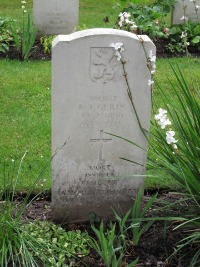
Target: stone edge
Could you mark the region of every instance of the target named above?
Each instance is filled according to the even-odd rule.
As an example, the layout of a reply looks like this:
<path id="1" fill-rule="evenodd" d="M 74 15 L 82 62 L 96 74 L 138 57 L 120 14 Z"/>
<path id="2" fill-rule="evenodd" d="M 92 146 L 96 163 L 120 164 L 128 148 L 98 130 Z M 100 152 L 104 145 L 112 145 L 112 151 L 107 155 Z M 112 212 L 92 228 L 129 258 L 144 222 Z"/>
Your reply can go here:
<path id="1" fill-rule="evenodd" d="M 54 47 L 60 42 L 69 42 L 79 38 L 82 38 L 90 36 L 101 35 L 118 35 L 123 37 L 127 37 L 140 41 L 140 39 L 141 37 L 144 42 L 149 42 L 153 44 L 154 46 L 154 44 L 150 38 L 146 35 L 137 35 L 133 33 L 121 30 L 105 28 L 95 28 L 93 29 L 85 30 L 72 33 L 73 34 L 65 35 L 58 35 L 52 42 L 52 47 Z"/>

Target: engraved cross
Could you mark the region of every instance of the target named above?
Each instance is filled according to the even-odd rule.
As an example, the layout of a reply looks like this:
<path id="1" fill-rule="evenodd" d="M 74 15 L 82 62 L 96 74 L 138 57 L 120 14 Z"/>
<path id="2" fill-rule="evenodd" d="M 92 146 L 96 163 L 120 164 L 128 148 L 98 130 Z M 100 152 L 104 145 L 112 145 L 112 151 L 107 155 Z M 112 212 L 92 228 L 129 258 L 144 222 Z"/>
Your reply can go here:
<path id="1" fill-rule="evenodd" d="M 100 130 L 100 135 L 98 139 L 90 139 L 91 142 L 95 142 L 99 143 L 99 161 L 102 161 L 103 159 L 103 143 L 108 142 L 113 140 L 111 139 L 109 139 L 103 138 L 103 130 Z"/>

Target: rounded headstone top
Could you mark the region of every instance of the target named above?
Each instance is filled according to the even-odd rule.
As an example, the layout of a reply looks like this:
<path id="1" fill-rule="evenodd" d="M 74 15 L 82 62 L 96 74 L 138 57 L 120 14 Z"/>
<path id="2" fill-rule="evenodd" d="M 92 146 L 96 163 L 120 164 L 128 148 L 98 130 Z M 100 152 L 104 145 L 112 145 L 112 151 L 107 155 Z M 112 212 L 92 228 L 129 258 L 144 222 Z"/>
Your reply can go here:
<path id="1" fill-rule="evenodd" d="M 91 36 L 102 35 L 108 35 L 112 36 L 112 35 L 131 38 L 136 40 L 140 41 L 140 37 L 143 41 L 147 42 L 146 41 L 152 42 L 150 38 L 146 35 L 137 35 L 133 33 L 121 30 L 108 28 L 94 28 L 92 29 L 84 30 L 72 33 L 73 34 L 65 35 L 59 35 L 53 40 L 53 44 L 52 42 L 53 47 L 59 42 L 69 42 L 76 39 L 83 38 Z"/>

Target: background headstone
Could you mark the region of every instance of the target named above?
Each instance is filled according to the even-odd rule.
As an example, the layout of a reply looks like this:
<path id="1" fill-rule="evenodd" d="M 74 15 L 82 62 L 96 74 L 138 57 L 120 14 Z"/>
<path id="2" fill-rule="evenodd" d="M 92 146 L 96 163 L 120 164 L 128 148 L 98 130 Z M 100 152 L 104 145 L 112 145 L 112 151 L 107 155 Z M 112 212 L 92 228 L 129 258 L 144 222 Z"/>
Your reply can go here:
<path id="1" fill-rule="evenodd" d="M 184 6 L 185 8 L 185 17 L 192 20 L 191 21 L 197 22 L 195 21 L 200 21 L 200 6 L 200 0 L 196 0 L 196 2 L 194 6 L 194 3 L 192 1 L 186 0 L 176 0 L 174 8 L 172 12 L 172 24 L 180 24 L 184 23 L 184 19 L 180 19 L 184 17 Z M 199 8 L 196 9 L 195 6 L 197 6 L 199 6 Z M 197 14 L 196 12 L 197 10 Z"/>
<path id="2" fill-rule="evenodd" d="M 146 156 L 146 151 L 141 149 L 113 136 L 105 133 L 109 132 L 131 140 L 147 150 L 147 141 L 140 129 L 134 112 L 129 99 L 121 62 L 116 59 L 115 50 L 109 44 L 120 42 L 124 45 L 123 57 L 126 62 L 125 66 L 129 83 L 132 91 L 134 104 L 143 127 L 148 131 L 150 124 L 151 102 L 151 89 L 148 85 L 150 75 L 143 46 L 137 36 L 128 32 L 111 29 L 92 29 L 74 33 L 67 36 L 63 35 L 59 36 L 53 41 L 52 61 L 52 89 L 52 152 L 54 156 L 52 164 L 53 185 L 52 190 L 52 199 L 53 219 L 58 222 L 78 222 L 87 220 L 96 216 L 102 219 L 113 218 L 113 209 L 119 214 L 123 214 L 133 205 L 133 199 L 145 180 L 140 176 L 145 174 Z M 152 51 L 155 56 L 155 46 L 147 36 L 141 36 L 144 41 L 144 46 L 148 55 Z M 135 164 L 120 159 L 120 157 L 126 158 L 139 163 Z"/>
<path id="3" fill-rule="evenodd" d="M 38 36 L 66 34 L 72 33 L 74 30 L 78 25 L 78 16 L 79 4 L 79 0 L 70 0 L 72 1 L 66 0 L 33 0 L 34 23 L 38 30 Z"/>

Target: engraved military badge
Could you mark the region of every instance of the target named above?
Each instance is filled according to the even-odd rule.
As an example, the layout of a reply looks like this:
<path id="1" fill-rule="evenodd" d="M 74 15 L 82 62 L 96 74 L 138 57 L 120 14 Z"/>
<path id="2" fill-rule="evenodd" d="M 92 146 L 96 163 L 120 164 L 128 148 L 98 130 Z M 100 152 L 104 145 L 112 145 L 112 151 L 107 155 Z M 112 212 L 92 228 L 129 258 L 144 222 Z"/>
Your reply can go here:
<path id="1" fill-rule="evenodd" d="M 105 84 L 105 83 L 110 82 L 117 79 L 118 74 L 118 70 L 119 62 L 117 61 L 114 49 L 110 47 L 103 48 L 99 48 L 95 47 L 90 49 L 90 76 L 92 81 Z"/>

